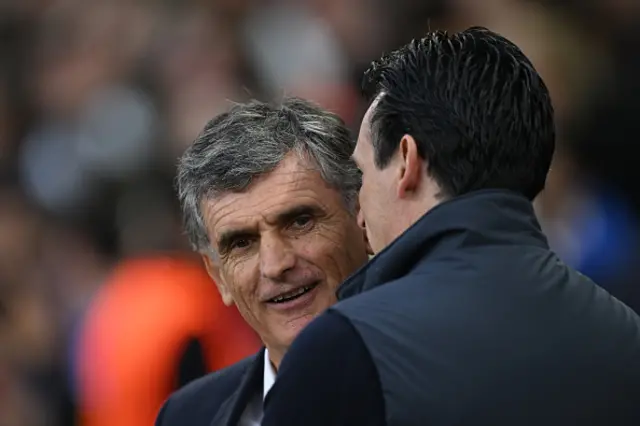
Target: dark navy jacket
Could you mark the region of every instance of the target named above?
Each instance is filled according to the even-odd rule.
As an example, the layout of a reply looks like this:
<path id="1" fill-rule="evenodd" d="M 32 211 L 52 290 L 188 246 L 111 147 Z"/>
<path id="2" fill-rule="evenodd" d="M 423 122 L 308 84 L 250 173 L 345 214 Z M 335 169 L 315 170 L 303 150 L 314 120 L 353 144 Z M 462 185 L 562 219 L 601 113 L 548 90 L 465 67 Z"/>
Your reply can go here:
<path id="1" fill-rule="evenodd" d="M 341 302 L 311 323 L 298 337 L 283 360 L 275 385 L 267 398 L 263 426 L 322 426 L 533 425 L 640 425 L 640 317 L 587 278 L 565 265 L 549 248 L 528 200 L 507 191 L 479 191 L 442 203 L 428 213 L 339 288 Z"/>
<path id="2" fill-rule="evenodd" d="M 156 426 L 235 426 L 253 396 L 258 392 L 262 395 L 263 387 L 264 349 L 254 356 L 245 359 L 229 367 L 196 380 L 192 382 L 171 396 L 162 408 L 156 421 Z"/>

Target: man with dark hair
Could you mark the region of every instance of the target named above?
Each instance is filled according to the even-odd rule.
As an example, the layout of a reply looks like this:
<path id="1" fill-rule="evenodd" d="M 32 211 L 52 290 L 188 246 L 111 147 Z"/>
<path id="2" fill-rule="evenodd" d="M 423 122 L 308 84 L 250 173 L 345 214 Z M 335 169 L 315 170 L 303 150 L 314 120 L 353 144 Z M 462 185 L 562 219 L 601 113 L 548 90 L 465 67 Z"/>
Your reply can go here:
<path id="1" fill-rule="evenodd" d="M 302 331 L 285 356 L 266 404 L 262 426 L 365 425 L 640 425 L 640 317 L 588 279 L 564 264 L 549 248 L 530 203 L 544 187 L 554 150 L 555 138 L 553 111 L 547 88 L 526 56 L 509 40 L 481 27 L 458 33 L 434 32 L 374 62 L 365 75 L 365 90 L 371 99 L 353 156 L 363 173 L 360 217 L 376 257 L 338 288 L 339 302 Z"/>

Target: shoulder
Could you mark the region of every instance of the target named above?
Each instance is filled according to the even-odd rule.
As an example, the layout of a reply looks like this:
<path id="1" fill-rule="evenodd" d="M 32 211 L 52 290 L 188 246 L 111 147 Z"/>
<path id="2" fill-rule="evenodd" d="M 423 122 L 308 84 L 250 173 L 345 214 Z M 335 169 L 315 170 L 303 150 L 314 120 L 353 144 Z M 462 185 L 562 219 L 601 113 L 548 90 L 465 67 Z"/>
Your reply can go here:
<path id="1" fill-rule="evenodd" d="M 298 336 L 285 356 L 278 372 L 278 377 L 265 402 L 265 415 L 262 426 L 280 426 L 304 424 L 308 426 L 325 425 L 330 424 L 336 426 L 355 424 L 364 424 L 372 425 L 384 424 L 384 406 L 381 386 L 376 367 L 366 345 L 349 319 L 338 312 L 330 309 L 310 323 Z"/>
<path id="2" fill-rule="evenodd" d="M 334 308 L 330 308 L 304 328 L 294 341 L 284 358 L 278 373 L 278 381 L 283 377 L 288 376 L 289 372 L 299 380 L 303 376 L 313 376 L 325 383 L 327 377 L 340 376 L 354 367 L 360 371 L 366 367 L 373 365 L 373 360 L 366 344 L 362 336 L 348 315 Z M 336 378 L 344 381 L 345 377 L 336 377 Z"/>
<path id="3" fill-rule="evenodd" d="M 259 353 L 246 358 L 228 367 L 195 380 L 172 394 L 163 406 L 158 416 L 156 426 L 166 426 L 184 424 L 197 424 L 207 419 L 207 426 L 220 407 L 240 385 L 246 372 L 259 358 Z"/>
<path id="4" fill-rule="evenodd" d="M 346 363 L 349 359 L 354 360 L 359 357 L 369 357 L 369 352 L 360 334 L 349 318 L 339 311 L 331 308 L 315 319 L 300 332 L 287 352 L 278 373 L 278 380 L 290 370 L 307 370 L 321 377 L 325 374 L 330 375 L 336 374 L 337 370 L 334 361 L 341 360 Z M 345 357 L 345 353 L 351 356 Z M 328 371 L 322 372 L 325 368 Z"/>
<path id="5" fill-rule="evenodd" d="M 338 310 L 331 308 L 318 317 L 305 328 L 295 340 L 288 354 L 294 354 L 289 357 L 294 357 L 297 352 L 317 349 L 323 351 L 337 349 L 343 350 L 351 346 L 364 348 L 364 343 L 360 337 L 358 332 L 350 320 Z"/>

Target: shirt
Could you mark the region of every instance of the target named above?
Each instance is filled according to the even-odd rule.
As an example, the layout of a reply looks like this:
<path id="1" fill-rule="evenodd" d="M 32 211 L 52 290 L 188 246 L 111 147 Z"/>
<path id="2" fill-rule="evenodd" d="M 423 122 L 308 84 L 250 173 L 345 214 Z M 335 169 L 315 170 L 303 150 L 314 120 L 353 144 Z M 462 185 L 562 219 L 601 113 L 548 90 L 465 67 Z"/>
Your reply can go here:
<path id="1" fill-rule="evenodd" d="M 270 361 L 268 349 L 265 349 L 264 358 L 263 389 L 262 396 L 258 393 L 252 398 L 242 415 L 239 422 L 239 426 L 260 426 L 263 415 L 263 402 L 275 381 L 276 373 Z"/>

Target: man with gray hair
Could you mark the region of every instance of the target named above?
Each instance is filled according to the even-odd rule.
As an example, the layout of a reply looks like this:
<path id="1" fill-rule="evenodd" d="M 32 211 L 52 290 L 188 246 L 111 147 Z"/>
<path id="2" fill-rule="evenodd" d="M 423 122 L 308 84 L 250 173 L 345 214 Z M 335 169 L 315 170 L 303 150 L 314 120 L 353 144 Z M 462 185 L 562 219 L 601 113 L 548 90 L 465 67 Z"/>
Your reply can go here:
<path id="1" fill-rule="evenodd" d="M 308 102 L 288 97 L 276 106 L 255 101 L 237 105 L 210 121 L 191 147 L 183 155 L 178 167 L 178 187 L 187 233 L 200 254 L 226 305 L 235 304 L 246 321 L 259 334 L 266 348 L 259 353 L 228 368 L 195 381 L 170 397 L 161 410 L 156 422 L 157 426 L 182 425 L 259 425 L 262 417 L 262 403 L 275 379 L 275 373 L 287 349 L 302 328 L 336 301 L 335 290 L 343 280 L 367 261 L 367 245 L 364 233 L 357 221 L 357 197 L 362 178 L 351 157 L 355 144 L 341 119 Z"/>

